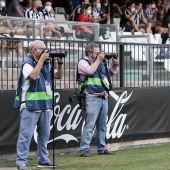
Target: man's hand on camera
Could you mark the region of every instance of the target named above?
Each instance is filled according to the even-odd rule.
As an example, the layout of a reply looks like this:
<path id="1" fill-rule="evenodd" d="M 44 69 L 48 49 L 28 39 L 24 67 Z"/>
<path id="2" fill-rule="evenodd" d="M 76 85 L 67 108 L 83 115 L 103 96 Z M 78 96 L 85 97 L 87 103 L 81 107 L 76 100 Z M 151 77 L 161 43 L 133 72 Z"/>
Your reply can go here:
<path id="1" fill-rule="evenodd" d="M 58 64 L 59 62 L 60 64 L 63 63 L 63 57 L 57 57 Z"/>
<path id="2" fill-rule="evenodd" d="M 100 52 L 97 57 L 98 62 L 99 61 L 103 61 L 105 57 L 105 53 L 104 52 Z"/>
<path id="3" fill-rule="evenodd" d="M 45 61 L 48 59 L 49 59 L 49 54 L 48 50 L 46 50 L 41 54 L 40 59 L 40 60 L 44 62 Z"/>
<path id="4" fill-rule="evenodd" d="M 57 61 L 59 62 L 63 62 L 63 57 L 57 57 Z"/>
<path id="5" fill-rule="evenodd" d="M 105 53 L 103 52 L 99 52 L 99 53 L 96 57 L 96 59 L 92 65 L 90 67 L 90 75 L 94 74 L 94 73 L 97 69 L 100 64 L 100 62 L 104 60 L 105 56 Z"/>

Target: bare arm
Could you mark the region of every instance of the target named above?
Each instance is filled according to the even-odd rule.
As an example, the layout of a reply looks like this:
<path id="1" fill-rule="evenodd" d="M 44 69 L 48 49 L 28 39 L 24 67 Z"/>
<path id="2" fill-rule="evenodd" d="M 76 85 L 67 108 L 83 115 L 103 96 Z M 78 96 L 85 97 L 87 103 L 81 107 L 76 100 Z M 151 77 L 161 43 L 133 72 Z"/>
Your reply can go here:
<path id="1" fill-rule="evenodd" d="M 63 76 L 64 71 L 63 66 L 63 59 L 58 57 L 57 59 L 58 61 L 58 71 L 54 74 L 54 78 L 59 79 L 61 79 Z"/>
<path id="2" fill-rule="evenodd" d="M 81 29 L 85 32 L 87 32 L 93 34 L 93 30 L 92 32 L 88 27 L 84 26 L 80 26 Z"/>
<path id="3" fill-rule="evenodd" d="M 11 22 L 8 20 L 7 19 L 7 24 L 8 28 L 14 29 L 13 28 Z"/>
<path id="4" fill-rule="evenodd" d="M 144 15 L 143 10 L 143 9 L 140 10 L 141 14 L 141 19 L 142 23 L 147 24 L 147 20 Z"/>
<path id="5" fill-rule="evenodd" d="M 90 72 L 91 75 L 94 74 L 94 73 L 97 69 L 101 61 L 105 60 L 104 59 L 105 54 L 103 52 L 99 54 L 96 59 L 94 63 L 91 65 Z"/>
<path id="6" fill-rule="evenodd" d="M 26 26 L 31 27 L 33 27 L 33 22 L 26 22 Z"/>
<path id="7" fill-rule="evenodd" d="M 64 70 L 63 72 L 64 68 L 63 70 L 63 64 L 58 64 L 58 71 L 54 74 L 54 78 L 58 79 L 62 79 L 63 75 Z"/>
<path id="8" fill-rule="evenodd" d="M 20 7 L 15 7 L 14 9 L 18 15 L 19 17 L 23 17 L 23 14 L 19 8 Z"/>
<path id="9" fill-rule="evenodd" d="M 130 16 L 131 15 L 125 17 L 130 21 L 133 21 L 135 18 L 137 13 L 136 9 L 135 12 Z"/>

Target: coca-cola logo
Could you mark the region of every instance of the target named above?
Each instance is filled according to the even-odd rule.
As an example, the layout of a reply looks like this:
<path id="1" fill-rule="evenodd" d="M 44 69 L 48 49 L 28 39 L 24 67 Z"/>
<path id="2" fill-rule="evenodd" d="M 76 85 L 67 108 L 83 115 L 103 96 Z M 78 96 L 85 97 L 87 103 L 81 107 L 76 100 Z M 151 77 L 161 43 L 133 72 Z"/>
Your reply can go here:
<path id="1" fill-rule="evenodd" d="M 55 95 L 55 102 L 56 104 L 54 108 L 54 118 L 53 116 L 54 124 L 53 122 L 50 128 L 51 132 L 55 127 L 58 132 L 63 132 L 61 131 L 67 130 L 68 132 L 72 130 L 76 130 L 80 125 L 83 129 L 84 124 L 83 117 L 81 113 L 82 112 L 79 108 L 79 107 L 78 103 L 73 109 L 70 104 L 66 105 L 63 110 L 60 110 L 60 105 L 58 104 L 60 100 L 60 93 L 56 92 L 55 91 L 54 97 Z M 112 138 L 112 139 L 121 137 L 125 130 L 129 128 L 129 126 L 125 124 L 125 122 L 127 115 L 126 113 L 122 113 L 122 109 L 125 103 L 129 100 L 132 95 L 133 91 L 128 95 L 126 90 L 119 96 L 115 93 L 113 91 L 109 91 L 110 95 L 116 102 L 116 104 L 113 109 L 111 114 L 109 114 L 110 116 L 109 115 L 107 119 L 106 132 L 106 139 L 108 139 Z M 79 142 L 76 137 L 71 134 L 63 134 L 61 135 L 53 138 L 55 139 L 49 139 L 48 143 L 51 143 L 52 141 L 61 139 L 67 142 L 67 143 L 72 140 L 78 142 Z M 35 128 L 34 135 L 34 139 L 37 143 L 37 133 Z M 67 115 L 68 119 L 63 122 L 66 115 Z"/>
<path id="2" fill-rule="evenodd" d="M 108 117 L 106 132 L 106 138 L 108 139 L 112 138 L 113 139 L 117 137 L 118 138 L 120 138 L 122 135 L 125 129 L 127 129 L 130 127 L 127 125 L 125 125 L 125 121 L 127 116 L 127 114 L 120 113 L 124 105 L 130 98 L 133 92 L 131 92 L 128 96 L 127 91 L 125 91 L 123 92 L 120 97 L 115 93 L 112 91 L 110 91 L 109 94 L 116 100 L 116 104 L 109 118 Z M 112 125 L 113 121 L 114 122 L 113 129 L 111 129 Z"/>

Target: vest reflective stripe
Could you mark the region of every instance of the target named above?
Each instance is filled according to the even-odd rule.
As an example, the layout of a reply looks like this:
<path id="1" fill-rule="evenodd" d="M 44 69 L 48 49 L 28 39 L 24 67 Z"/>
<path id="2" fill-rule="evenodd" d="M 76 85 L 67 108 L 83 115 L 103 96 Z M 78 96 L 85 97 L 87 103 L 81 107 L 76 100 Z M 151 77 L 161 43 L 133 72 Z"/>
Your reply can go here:
<path id="1" fill-rule="evenodd" d="M 20 101 L 18 94 L 15 98 L 17 101 Z"/>
<path id="2" fill-rule="evenodd" d="M 103 81 L 103 82 L 108 89 L 110 88 L 109 85 L 108 86 L 104 78 Z"/>
<path id="3" fill-rule="evenodd" d="M 101 83 L 101 79 L 99 78 L 88 78 L 86 82 L 87 85 L 103 85 Z"/>
<path id="4" fill-rule="evenodd" d="M 27 101 L 32 100 L 48 100 L 52 99 L 53 96 L 51 95 L 47 95 L 47 93 L 45 92 L 27 92 L 26 95 L 26 99 Z"/>
<path id="5" fill-rule="evenodd" d="M 81 91 L 83 84 L 82 82 L 78 87 L 79 90 Z"/>
<path id="6" fill-rule="evenodd" d="M 86 85 L 98 85 L 98 86 L 102 86 L 102 82 L 104 83 L 106 87 L 109 89 L 109 85 L 108 86 L 106 82 L 105 79 L 102 80 L 100 78 L 90 78 L 90 77 L 87 79 L 87 81 L 86 81 Z M 79 90 L 81 90 L 82 87 L 83 85 L 83 83 L 79 85 Z M 101 81 L 103 81 L 101 82 Z"/>

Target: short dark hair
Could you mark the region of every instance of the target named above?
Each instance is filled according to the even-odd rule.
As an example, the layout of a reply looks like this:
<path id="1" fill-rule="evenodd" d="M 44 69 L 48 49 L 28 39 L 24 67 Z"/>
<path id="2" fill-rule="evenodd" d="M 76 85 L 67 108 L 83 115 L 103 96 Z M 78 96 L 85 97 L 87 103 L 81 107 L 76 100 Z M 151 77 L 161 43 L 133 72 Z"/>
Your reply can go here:
<path id="1" fill-rule="evenodd" d="M 127 1 L 126 8 L 127 8 L 133 4 L 135 4 L 135 2 L 133 1 L 129 1 L 128 3 Z"/>
<path id="2" fill-rule="evenodd" d="M 94 52 L 94 48 L 99 48 L 99 44 L 94 43 L 90 43 L 86 46 L 85 51 L 85 55 L 88 56 L 89 52 L 93 53 Z"/>
<path id="3" fill-rule="evenodd" d="M 45 0 L 43 1 L 42 2 L 43 6 L 44 6 L 46 2 L 51 2 L 51 4 L 53 4 L 52 0 Z"/>
<path id="4" fill-rule="evenodd" d="M 152 0 L 148 0 L 144 2 L 144 7 L 145 9 L 147 4 L 148 5 L 152 4 Z"/>

